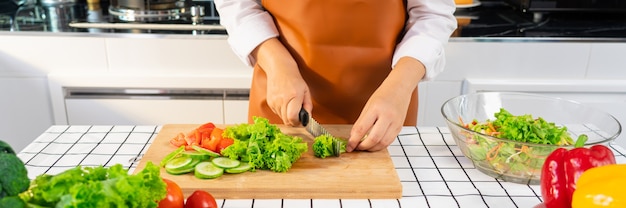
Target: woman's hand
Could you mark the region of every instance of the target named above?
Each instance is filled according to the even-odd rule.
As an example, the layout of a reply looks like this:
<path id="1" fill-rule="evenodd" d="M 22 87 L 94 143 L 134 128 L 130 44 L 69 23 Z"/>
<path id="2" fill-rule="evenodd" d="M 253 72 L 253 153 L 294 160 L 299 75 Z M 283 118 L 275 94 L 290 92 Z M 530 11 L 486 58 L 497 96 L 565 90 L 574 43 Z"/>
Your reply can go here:
<path id="1" fill-rule="evenodd" d="M 298 114 L 300 110 L 303 106 L 312 106 L 308 87 L 296 67 L 295 70 L 291 69 L 283 69 L 284 73 L 275 73 L 267 76 L 267 102 L 270 107 L 283 121 L 284 125 L 295 126 L 300 125 Z M 312 107 L 308 107 L 308 111 L 310 112 Z"/>
<path id="2" fill-rule="evenodd" d="M 253 53 L 256 58 L 257 62 L 265 72 L 267 76 L 267 93 L 266 98 L 269 106 L 283 121 L 284 125 L 295 126 L 300 125 L 298 114 L 301 108 L 305 108 L 310 113 L 312 109 L 312 104 L 310 92 L 308 87 L 301 75 L 297 64 L 291 55 L 280 41 L 276 38 L 272 38 L 262 43 Z"/>
<path id="3" fill-rule="evenodd" d="M 402 128 L 411 99 L 411 96 L 425 72 L 424 66 L 417 59 L 406 57 L 402 57 L 385 80 L 373 94 L 368 101 L 354 125 L 351 131 L 347 149 L 348 153 L 354 150 L 374 151 L 378 151 L 388 147 L 395 139 Z"/>

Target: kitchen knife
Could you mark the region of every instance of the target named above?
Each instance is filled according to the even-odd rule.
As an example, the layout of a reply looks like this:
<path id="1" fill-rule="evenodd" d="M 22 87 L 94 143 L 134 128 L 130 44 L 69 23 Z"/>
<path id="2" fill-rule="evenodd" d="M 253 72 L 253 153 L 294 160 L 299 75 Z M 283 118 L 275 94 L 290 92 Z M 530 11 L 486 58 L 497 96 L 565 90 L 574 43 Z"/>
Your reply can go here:
<path id="1" fill-rule="evenodd" d="M 337 157 L 340 155 L 341 145 L 341 143 L 346 143 L 338 140 L 340 139 L 334 136 L 333 136 L 322 126 L 314 119 L 313 120 L 312 116 L 303 108 L 302 107 L 299 113 L 299 117 L 300 121 L 307 131 L 315 138 L 319 136 L 324 135 L 331 137 L 333 142 L 332 141 L 333 149 L 333 155 Z"/>

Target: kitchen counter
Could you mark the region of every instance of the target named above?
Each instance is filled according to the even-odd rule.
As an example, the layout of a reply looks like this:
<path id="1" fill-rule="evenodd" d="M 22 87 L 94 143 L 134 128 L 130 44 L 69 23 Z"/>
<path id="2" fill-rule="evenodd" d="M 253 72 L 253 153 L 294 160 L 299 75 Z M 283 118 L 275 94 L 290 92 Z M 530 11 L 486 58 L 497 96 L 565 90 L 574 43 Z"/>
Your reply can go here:
<path id="1" fill-rule="evenodd" d="M 217 199 L 218 205 L 225 208 L 232 207 L 297 207 L 326 208 L 339 207 L 343 208 L 382 207 L 498 207 L 531 207 L 541 202 L 541 192 L 538 185 L 522 185 L 496 180 L 478 171 L 469 160 L 465 158 L 456 146 L 448 129 L 444 127 L 404 127 L 394 143 L 388 147 L 389 152 L 403 187 L 402 198 L 390 200 L 372 199 Z M 107 167 L 120 163 L 132 173 L 136 168 L 141 157 L 145 153 L 160 130 L 162 126 L 102 125 L 56 125 L 49 128 L 17 155 L 25 162 L 31 179 L 42 173 L 55 174 L 78 165 L 91 166 L 103 165 Z M 619 163 L 626 163 L 626 151 L 619 146 L 610 145 Z"/>
<path id="2" fill-rule="evenodd" d="M 453 37 L 471 37 L 484 39 L 497 38 L 511 38 L 515 39 L 524 38 L 547 39 L 576 39 L 583 40 L 587 39 L 594 40 L 600 40 L 623 39 L 626 35 L 626 13 L 606 12 L 522 12 L 515 8 L 500 1 L 489 0 L 483 0 L 481 4 L 475 7 L 459 8 L 455 13 L 460 27 L 454 32 Z"/>
<path id="3" fill-rule="evenodd" d="M 459 27 L 452 36 L 452 41 L 463 41 L 468 39 L 489 40 L 567 40 L 618 41 L 623 41 L 626 36 L 626 14 L 620 13 L 572 13 L 556 12 L 552 13 L 524 12 L 518 10 L 500 0 L 477 0 L 475 6 L 460 6 L 454 14 L 459 22 Z M 192 0 L 192 5 L 203 6 L 205 14 L 196 26 L 209 27 L 214 29 L 184 30 L 87 28 L 69 25 L 76 23 L 151 23 L 160 26 L 188 26 L 192 25 L 190 18 L 186 17 L 170 20 L 148 21 L 122 21 L 111 15 L 108 9 L 110 5 L 108 0 L 102 0 L 97 4 L 88 5 L 84 0 L 76 0 L 77 4 L 45 6 L 40 5 L 6 6 L 0 12 L 0 31 L 21 32 L 76 33 L 83 35 L 92 34 L 126 34 L 130 33 L 171 35 L 172 34 L 197 35 L 223 35 L 227 33 L 219 24 L 219 17 L 212 0 Z"/>

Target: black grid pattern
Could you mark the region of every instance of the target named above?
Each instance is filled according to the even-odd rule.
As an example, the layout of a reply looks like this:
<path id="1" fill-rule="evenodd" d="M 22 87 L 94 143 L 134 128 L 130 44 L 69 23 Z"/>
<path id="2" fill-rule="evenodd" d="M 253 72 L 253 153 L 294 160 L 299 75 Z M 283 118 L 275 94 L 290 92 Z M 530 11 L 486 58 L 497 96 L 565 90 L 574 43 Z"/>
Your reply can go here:
<path id="1" fill-rule="evenodd" d="M 500 181 L 486 175 L 477 170 L 468 159 L 464 157 L 454 142 L 449 130 L 443 127 L 404 127 L 396 140 L 388 149 L 403 186 L 403 198 L 396 200 L 340 199 L 239 199 L 217 200 L 220 207 L 265 208 L 293 207 L 328 208 L 346 208 L 379 207 L 383 208 L 422 207 L 531 207 L 541 202 L 540 186 L 516 184 Z M 145 153 L 162 126 L 99 126 L 52 126 L 17 155 L 25 162 L 31 178 L 43 173 L 55 174 L 78 165 L 89 166 L 110 166 L 120 163 L 132 173 L 138 164 L 140 157 Z M 610 145 L 619 163 L 626 163 L 626 156 L 623 148 Z"/>

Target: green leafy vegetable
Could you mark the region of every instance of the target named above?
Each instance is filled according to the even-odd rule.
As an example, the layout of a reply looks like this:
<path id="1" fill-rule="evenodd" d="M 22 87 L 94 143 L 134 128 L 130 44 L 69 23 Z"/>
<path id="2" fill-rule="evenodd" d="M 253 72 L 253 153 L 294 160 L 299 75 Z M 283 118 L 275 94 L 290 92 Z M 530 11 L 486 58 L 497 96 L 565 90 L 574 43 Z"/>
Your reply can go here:
<path id="1" fill-rule="evenodd" d="M 509 174 L 519 176 L 531 176 L 539 174 L 543 164 L 544 158 L 560 145 L 571 145 L 574 141 L 567 131 L 567 127 L 563 126 L 558 126 L 554 123 L 548 122 L 544 119 L 540 117 L 536 118 L 529 114 L 515 116 L 503 108 L 500 108 L 500 110 L 494 114 L 496 120 L 488 120 L 481 123 L 475 119 L 470 123 L 464 125 L 463 127 L 482 134 L 466 134 L 467 138 L 468 156 L 473 160 L 478 162 L 477 166 L 487 167 L 496 171 L 500 174 Z M 507 142 L 489 139 L 483 135 L 488 135 L 498 138 L 511 140 L 517 142 Z M 523 143 L 538 144 L 545 144 L 548 146 L 530 146 Z"/>
<path id="2" fill-rule="evenodd" d="M 496 119 L 493 121 L 488 120 L 484 123 L 480 123 L 476 120 L 467 126 L 468 128 L 474 131 L 488 134 L 498 138 L 504 138 L 515 141 L 539 144 L 564 145 L 570 145 L 574 142 L 570 135 L 567 132 L 567 127 L 563 126 L 557 126 L 555 123 L 549 122 L 540 117 L 535 119 L 532 115 L 528 114 L 516 116 L 512 114 L 503 108 L 494 114 Z"/>
<path id="3" fill-rule="evenodd" d="M 96 167 L 83 167 L 79 166 L 65 171 L 56 175 L 52 175 L 44 174 L 36 177 L 28 191 L 20 195 L 30 206 L 51 207 L 81 207 L 116 207 L 139 208 L 157 207 L 159 200 L 165 198 L 167 192 L 165 183 L 160 176 L 160 168 L 149 161 L 143 170 L 133 175 L 128 175 L 128 170 L 123 168 L 120 163 L 108 168 L 100 166 Z"/>
<path id="4" fill-rule="evenodd" d="M 225 128 L 223 136 L 234 139 L 234 143 L 221 151 L 222 155 L 234 159 L 249 163 L 253 169 L 264 169 L 271 170 L 275 172 L 286 172 L 291 168 L 293 163 L 297 161 L 308 148 L 306 143 L 300 137 L 290 136 L 282 133 L 279 128 L 275 125 L 270 124 L 268 119 L 260 117 L 254 117 L 254 124 L 241 124 Z"/>
<path id="5" fill-rule="evenodd" d="M 22 199 L 17 196 L 9 196 L 1 198 L 0 199 L 0 207 L 5 208 L 21 208 L 26 207 L 26 206 L 25 202 Z"/>
<path id="6" fill-rule="evenodd" d="M 313 147 L 312 147 L 314 152 L 314 156 L 321 158 L 325 158 L 329 156 L 333 156 L 337 155 L 337 156 L 347 151 L 346 150 L 347 143 L 345 140 L 337 138 L 327 134 L 322 134 L 314 139 Z M 340 152 L 336 153 L 336 144 L 340 145 L 339 146 L 339 151 Z"/>

